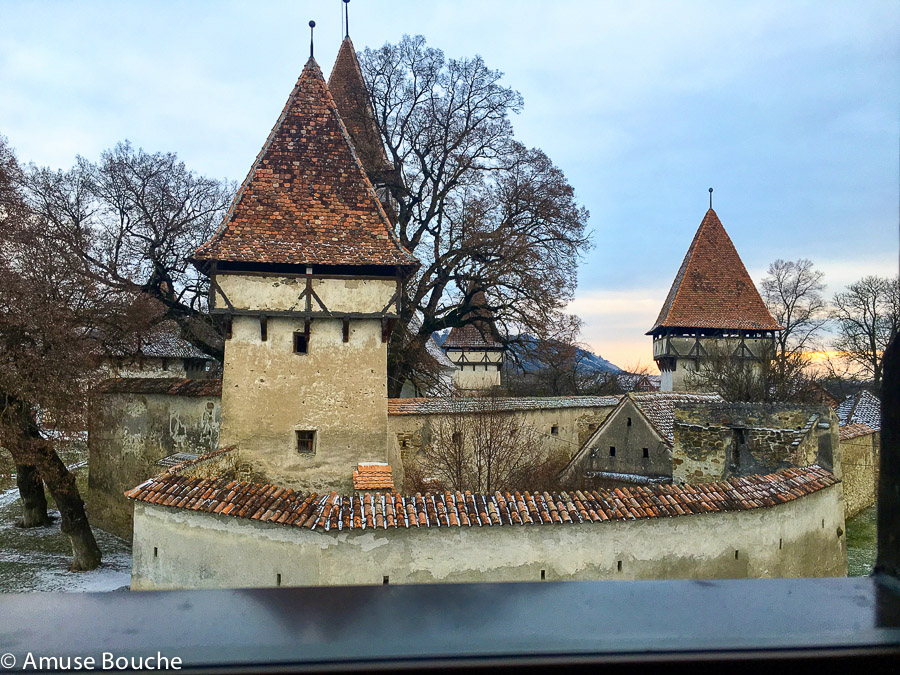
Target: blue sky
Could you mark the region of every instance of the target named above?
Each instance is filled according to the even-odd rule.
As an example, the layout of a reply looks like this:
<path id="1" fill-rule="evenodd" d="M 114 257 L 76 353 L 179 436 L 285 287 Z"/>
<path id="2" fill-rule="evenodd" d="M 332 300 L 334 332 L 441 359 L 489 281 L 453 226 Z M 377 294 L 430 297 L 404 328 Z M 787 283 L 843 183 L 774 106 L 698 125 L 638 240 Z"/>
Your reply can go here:
<path id="1" fill-rule="evenodd" d="M 772 259 L 809 257 L 825 272 L 830 293 L 866 274 L 895 274 L 898 255 L 898 150 L 900 130 L 900 2 L 555 2 L 353 0 L 350 5 L 350 32 L 357 49 L 397 41 L 404 33 L 419 34 L 453 58 L 479 54 L 525 97 L 525 110 L 513 120 L 518 138 L 541 148 L 565 171 L 581 203 L 590 210 L 594 247 L 582 261 L 574 310 L 585 320 L 584 338 L 594 350 L 620 365 L 652 362 L 649 329 L 708 203 L 707 187 L 715 187 L 714 206 L 757 283 Z M 245 2 L 4 2 L 0 39 L 0 127 L 23 161 L 68 168 L 78 153 L 92 159 L 125 137 L 149 151 L 174 151 L 196 172 L 241 181 L 284 103 L 308 53 L 308 19 L 316 19 L 316 56 L 327 75 L 341 39 L 340 0 Z"/>

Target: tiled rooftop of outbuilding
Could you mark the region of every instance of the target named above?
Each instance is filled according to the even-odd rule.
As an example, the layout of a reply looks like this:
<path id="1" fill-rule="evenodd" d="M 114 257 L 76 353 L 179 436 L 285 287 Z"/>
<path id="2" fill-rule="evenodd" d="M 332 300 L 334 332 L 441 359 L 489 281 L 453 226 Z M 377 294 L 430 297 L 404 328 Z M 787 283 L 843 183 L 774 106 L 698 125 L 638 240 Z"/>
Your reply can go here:
<path id="1" fill-rule="evenodd" d="M 388 411 L 390 415 L 435 414 L 443 414 L 500 411 L 517 411 L 547 409 L 595 407 L 609 407 L 617 405 L 622 396 L 572 396 L 550 397 L 504 397 L 500 398 L 482 397 L 444 397 L 422 398 L 400 398 L 388 400 Z"/>
<path id="2" fill-rule="evenodd" d="M 312 494 L 306 496 L 276 485 L 266 485 L 223 479 L 186 478 L 172 473 L 161 474 L 124 493 L 127 498 L 155 505 L 241 518 L 282 525 L 329 531 L 423 527 L 451 527 L 584 524 L 748 510 L 779 505 L 836 484 L 839 480 L 818 465 L 697 485 L 663 485 L 551 493 L 521 491 L 487 494 L 453 492 L 417 494 L 406 496 L 391 492 L 368 492 L 362 495 Z"/>
<path id="3" fill-rule="evenodd" d="M 152 394 L 197 397 L 221 397 L 222 379 L 156 378 L 112 378 L 99 384 L 97 388 L 98 392 L 109 394 Z"/>
<path id="4" fill-rule="evenodd" d="M 881 403 L 879 399 L 868 391 L 862 390 L 856 394 L 848 396 L 839 406 L 836 411 L 841 426 L 856 424 L 865 424 L 875 430 L 879 430 L 881 425 Z"/>
<path id="5" fill-rule="evenodd" d="M 875 433 L 877 430 L 864 423 L 857 423 L 843 426 L 840 427 L 839 437 L 841 441 L 848 440 L 858 437 Z"/>
<path id="6" fill-rule="evenodd" d="M 699 393 L 695 394 L 674 392 L 635 392 L 628 395 L 659 433 L 671 443 L 674 437 L 674 419 L 676 407 L 687 403 L 700 403 L 721 402 L 725 401 L 719 394 L 711 393 Z"/>

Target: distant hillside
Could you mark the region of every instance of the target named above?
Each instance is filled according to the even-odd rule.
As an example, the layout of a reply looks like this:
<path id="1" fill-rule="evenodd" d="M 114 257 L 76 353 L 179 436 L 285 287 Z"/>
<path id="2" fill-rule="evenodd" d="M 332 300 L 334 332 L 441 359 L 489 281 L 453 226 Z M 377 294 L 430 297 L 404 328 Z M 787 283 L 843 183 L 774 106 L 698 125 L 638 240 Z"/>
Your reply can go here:
<path id="1" fill-rule="evenodd" d="M 601 357 L 587 350 L 577 348 L 579 373 L 587 374 L 600 372 L 617 373 L 624 372 L 621 368 Z M 524 356 L 525 347 L 515 347 L 516 351 L 522 360 L 526 371 L 532 372 L 540 369 L 541 365 L 535 360 Z M 433 340 L 442 347 L 450 330 L 433 333 Z M 536 339 L 529 336 L 522 337 L 533 347 L 537 344 Z"/>

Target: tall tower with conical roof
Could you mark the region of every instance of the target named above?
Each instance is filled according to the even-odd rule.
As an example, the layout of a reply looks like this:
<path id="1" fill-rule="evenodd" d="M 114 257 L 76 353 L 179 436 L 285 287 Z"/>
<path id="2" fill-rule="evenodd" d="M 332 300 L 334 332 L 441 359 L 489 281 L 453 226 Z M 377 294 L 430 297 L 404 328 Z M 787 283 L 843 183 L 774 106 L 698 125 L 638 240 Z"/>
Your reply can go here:
<path id="1" fill-rule="evenodd" d="M 307 490 L 351 489 L 351 470 L 359 462 L 388 460 L 386 371 L 387 343 L 399 311 L 401 280 L 419 264 L 400 244 L 364 170 L 349 133 L 315 60 L 311 56 L 216 234 L 193 254 L 193 262 L 211 278 L 210 309 L 228 322 L 223 375 L 221 446 L 233 445 L 266 481 Z"/>
<path id="2" fill-rule="evenodd" d="M 725 356 L 756 364 L 770 357 L 776 331 L 783 328 L 771 316 L 715 211 L 711 207 L 705 215 L 692 241 L 654 326 L 647 334 L 653 336 L 654 357 L 662 376 L 660 390 L 665 391 L 687 391 L 691 389 L 691 373 L 700 370 L 705 360 Z"/>

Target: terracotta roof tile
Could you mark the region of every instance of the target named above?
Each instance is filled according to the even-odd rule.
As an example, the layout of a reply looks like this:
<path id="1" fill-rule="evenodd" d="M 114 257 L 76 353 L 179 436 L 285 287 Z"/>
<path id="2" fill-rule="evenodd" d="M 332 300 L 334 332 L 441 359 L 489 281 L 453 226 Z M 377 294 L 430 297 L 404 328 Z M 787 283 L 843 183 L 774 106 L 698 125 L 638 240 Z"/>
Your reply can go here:
<path id="1" fill-rule="evenodd" d="M 696 485 L 659 485 L 556 493 L 519 491 L 486 495 L 467 493 L 432 493 L 404 496 L 389 490 L 350 496 L 336 494 L 303 496 L 276 486 L 215 479 L 187 478 L 171 472 L 163 473 L 126 492 L 128 498 L 153 504 L 323 531 L 351 529 L 388 529 L 394 527 L 485 527 L 515 525 L 554 525 L 585 524 L 764 508 L 791 501 L 839 482 L 830 472 L 817 465 Z"/>
<path id="2" fill-rule="evenodd" d="M 453 327 L 443 344 L 443 349 L 459 349 L 492 350 L 503 349 L 503 344 L 497 339 L 493 316 L 487 308 L 488 303 L 483 291 L 476 291 L 471 297 L 470 302 L 473 308 L 464 318 L 473 321 L 460 327 Z"/>
<path id="3" fill-rule="evenodd" d="M 652 334 L 662 327 L 761 330 L 777 330 L 782 328 L 771 316 L 715 211 L 709 209 L 702 221 L 689 248 L 656 321 L 648 334 Z"/>
<path id="4" fill-rule="evenodd" d="M 864 423 L 855 423 L 840 427 L 840 440 L 847 440 L 858 437 L 875 433 L 877 430 Z"/>
<path id="5" fill-rule="evenodd" d="M 341 265 L 417 265 L 415 258 L 401 246 L 354 151 L 350 138 L 315 60 L 310 57 L 282 112 L 235 198 L 219 229 L 211 239 L 195 251 L 193 258 L 197 260 L 261 263 Z"/>

